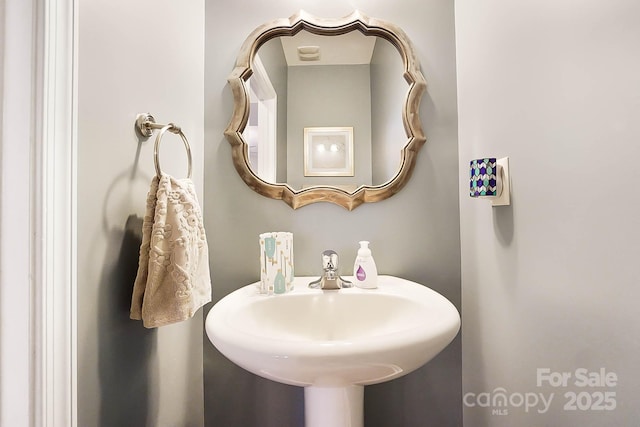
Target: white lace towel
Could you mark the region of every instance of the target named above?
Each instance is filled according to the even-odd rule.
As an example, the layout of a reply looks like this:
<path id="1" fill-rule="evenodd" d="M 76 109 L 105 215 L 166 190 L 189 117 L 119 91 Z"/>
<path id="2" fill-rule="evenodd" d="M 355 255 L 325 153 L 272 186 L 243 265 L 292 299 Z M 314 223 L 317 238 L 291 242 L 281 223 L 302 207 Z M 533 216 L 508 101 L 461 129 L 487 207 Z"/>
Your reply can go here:
<path id="1" fill-rule="evenodd" d="M 211 284 L 209 270 L 208 250 L 201 212 L 192 181 L 188 179 L 178 180 L 164 173 L 160 178 L 153 178 L 147 200 L 146 212 L 143 224 L 143 232 L 137 276 L 134 285 L 130 314 L 130 319 L 143 320 L 144 327 L 151 328 L 161 326 L 185 320 L 192 317 L 198 309 L 211 300 Z"/>

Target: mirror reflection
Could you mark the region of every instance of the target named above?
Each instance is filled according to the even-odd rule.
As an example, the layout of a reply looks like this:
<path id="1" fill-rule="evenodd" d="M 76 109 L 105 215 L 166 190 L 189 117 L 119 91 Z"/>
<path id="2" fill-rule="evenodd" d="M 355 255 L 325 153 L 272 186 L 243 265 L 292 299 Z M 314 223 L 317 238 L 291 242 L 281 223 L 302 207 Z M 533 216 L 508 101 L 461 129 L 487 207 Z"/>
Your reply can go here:
<path id="1" fill-rule="evenodd" d="M 319 35 L 303 30 L 292 36 L 283 36 L 272 38 L 262 44 L 253 58 L 252 68 L 253 72 L 246 85 L 250 99 L 250 114 L 243 136 L 248 145 L 250 167 L 257 176 L 269 183 L 285 183 L 296 190 L 320 185 L 334 187 L 351 192 L 363 185 L 382 185 L 396 176 L 401 168 L 401 151 L 408 140 L 403 124 L 402 112 L 409 86 L 403 75 L 404 71 L 403 61 L 396 47 L 384 38 L 364 34 L 357 30 L 340 35 Z"/>

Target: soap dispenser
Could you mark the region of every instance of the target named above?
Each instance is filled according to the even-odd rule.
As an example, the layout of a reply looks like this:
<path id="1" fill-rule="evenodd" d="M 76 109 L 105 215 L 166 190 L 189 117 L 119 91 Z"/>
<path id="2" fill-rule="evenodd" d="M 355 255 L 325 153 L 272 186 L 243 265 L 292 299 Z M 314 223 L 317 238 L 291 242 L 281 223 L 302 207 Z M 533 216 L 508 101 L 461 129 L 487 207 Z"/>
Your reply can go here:
<path id="1" fill-rule="evenodd" d="M 378 277 L 377 268 L 370 249 L 368 248 L 369 242 L 367 241 L 360 241 L 359 244 L 360 244 L 354 264 L 353 272 L 355 285 L 361 288 L 370 289 L 377 288 L 377 281 Z"/>

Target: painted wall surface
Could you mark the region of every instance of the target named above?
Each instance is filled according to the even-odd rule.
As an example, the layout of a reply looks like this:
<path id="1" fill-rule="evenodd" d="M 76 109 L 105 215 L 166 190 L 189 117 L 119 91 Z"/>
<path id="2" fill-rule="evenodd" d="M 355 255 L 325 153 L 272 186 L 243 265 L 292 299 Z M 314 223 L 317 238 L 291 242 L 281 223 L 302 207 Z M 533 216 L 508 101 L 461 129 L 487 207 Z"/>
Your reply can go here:
<path id="1" fill-rule="evenodd" d="M 142 218 L 145 211 L 146 197 L 153 174 L 153 138 L 140 142 L 133 131 L 137 112 L 151 112 L 159 123 L 174 122 L 181 126 L 190 143 L 193 156 L 193 177 L 199 197 L 203 194 L 203 159 L 204 5 L 203 1 L 183 2 L 148 0 L 132 2 L 121 0 L 79 0 L 78 89 L 78 426 L 138 426 L 201 426 L 203 422 L 202 349 L 202 310 L 192 320 L 154 330 L 144 329 L 141 322 L 128 319 L 133 284 L 137 270 Z M 181 177 L 186 175 L 186 157 L 182 142 L 176 135 L 165 135 L 159 148 L 162 171 Z"/>
<path id="2" fill-rule="evenodd" d="M 371 183 L 371 115 L 370 72 L 369 65 L 289 66 L 288 80 L 287 153 L 288 158 L 287 181 L 293 188 L 300 189 L 308 186 L 322 184 L 351 186 Z M 349 177 L 310 177 L 304 175 L 304 131 L 305 127 L 353 127 L 354 175 Z"/>
<path id="3" fill-rule="evenodd" d="M 560 2 L 548 0 L 524 2 L 456 0 L 462 256 L 464 427 L 553 425 L 573 427 L 637 425 L 639 417 L 640 373 L 638 366 L 640 323 L 637 318 L 639 296 L 637 260 L 640 249 L 640 230 L 638 226 L 637 161 L 640 154 L 640 57 L 637 53 L 640 36 L 640 3 L 634 0 Z M 509 156 L 513 186 L 511 207 L 491 208 L 487 202 L 468 198 L 468 160 L 489 155 Z M 479 398 L 478 394 L 500 395 L 500 391 L 510 399 L 504 407 Z M 530 407 L 519 405 L 521 397 L 529 397 Z M 593 382 L 583 381 L 587 373 Z"/>
<path id="4" fill-rule="evenodd" d="M 258 233 L 279 230 L 293 231 L 296 270 L 299 275 L 320 275 L 321 251 L 331 248 L 339 253 L 344 273 L 350 274 L 359 240 L 369 239 L 380 273 L 397 275 L 425 284 L 442 293 L 460 307 L 460 278 L 457 125 L 453 2 L 446 0 L 359 1 L 327 0 L 322 2 L 285 0 L 265 2 L 254 0 L 222 3 L 211 0 L 206 3 L 205 194 L 206 225 L 209 238 L 211 266 L 215 302 L 234 290 L 259 279 Z M 339 206 L 326 203 L 310 205 L 294 211 L 283 202 L 258 195 L 244 184 L 232 164 L 230 146 L 222 134 L 232 114 L 233 98 L 226 81 L 233 68 L 238 50 L 248 34 L 261 24 L 274 18 L 287 17 L 301 9 L 318 16 L 337 17 L 348 15 L 356 8 L 373 17 L 383 18 L 401 26 L 413 41 L 429 86 L 423 100 L 421 112 L 428 140 L 418 157 L 413 177 L 401 192 L 382 202 L 364 205 L 350 212 Z M 424 367 L 400 379 L 365 388 L 365 422 L 368 427 L 396 427 L 461 426 L 461 342 L 457 338 L 446 350 Z M 303 391 L 299 388 L 283 385 L 250 374 L 223 357 L 204 337 L 205 424 L 209 426 L 259 427 L 301 427 L 303 423 Z"/>
<path id="5" fill-rule="evenodd" d="M 30 425 L 32 412 L 30 395 L 33 391 L 31 372 L 31 285 L 31 238 L 33 230 L 29 212 L 31 200 L 31 151 L 34 114 L 32 100 L 36 97 L 33 79 L 36 66 L 34 41 L 35 15 L 33 4 L 22 0 L 9 0 L 0 2 L 0 126 L 0 333 L 0 425 Z"/>

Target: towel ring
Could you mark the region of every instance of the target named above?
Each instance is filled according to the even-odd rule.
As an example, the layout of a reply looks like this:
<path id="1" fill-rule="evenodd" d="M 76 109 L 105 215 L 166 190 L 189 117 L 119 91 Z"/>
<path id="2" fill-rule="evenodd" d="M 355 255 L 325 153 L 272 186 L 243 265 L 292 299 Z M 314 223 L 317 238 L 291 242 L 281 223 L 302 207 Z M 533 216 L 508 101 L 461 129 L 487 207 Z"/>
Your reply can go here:
<path id="1" fill-rule="evenodd" d="M 156 138 L 154 146 L 154 163 L 157 176 L 160 178 L 162 174 L 159 159 L 159 147 L 162 137 L 166 131 L 169 131 L 180 136 L 184 144 L 187 153 L 188 161 L 188 174 L 187 178 L 191 179 L 192 175 L 192 158 L 191 153 L 190 146 L 187 139 L 182 131 L 180 127 L 177 126 L 172 123 L 170 123 L 161 128 Z"/>

